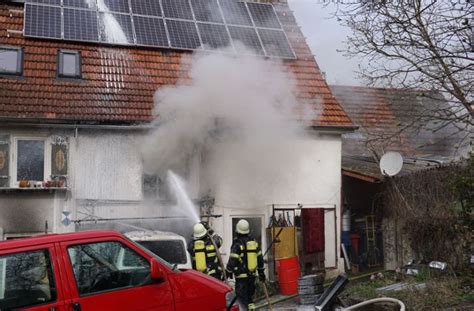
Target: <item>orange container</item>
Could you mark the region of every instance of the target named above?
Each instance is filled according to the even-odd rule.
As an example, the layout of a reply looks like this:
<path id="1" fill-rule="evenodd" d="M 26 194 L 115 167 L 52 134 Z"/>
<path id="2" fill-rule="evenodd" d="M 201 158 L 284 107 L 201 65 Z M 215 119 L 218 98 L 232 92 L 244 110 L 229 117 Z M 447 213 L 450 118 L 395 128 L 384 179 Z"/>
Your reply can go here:
<path id="1" fill-rule="evenodd" d="M 298 289 L 298 279 L 300 276 L 300 271 L 298 257 L 294 255 L 294 257 L 276 260 L 276 265 L 281 294 L 286 295 L 292 295 L 297 293 Z"/>

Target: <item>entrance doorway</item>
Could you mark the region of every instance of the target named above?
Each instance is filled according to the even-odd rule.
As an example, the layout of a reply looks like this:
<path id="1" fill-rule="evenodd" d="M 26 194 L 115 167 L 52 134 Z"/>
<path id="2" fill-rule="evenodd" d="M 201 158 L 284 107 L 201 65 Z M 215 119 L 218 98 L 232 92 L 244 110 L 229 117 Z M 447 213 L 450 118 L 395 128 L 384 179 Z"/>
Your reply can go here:
<path id="1" fill-rule="evenodd" d="M 262 242 L 263 220 L 263 216 L 242 216 L 240 217 L 232 217 L 232 229 L 233 227 L 232 235 L 232 239 L 236 239 L 236 234 L 235 229 L 237 224 L 240 219 L 244 219 L 248 221 L 250 226 L 250 235 L 258 242 L 260 247 L 262 248 Z"/>

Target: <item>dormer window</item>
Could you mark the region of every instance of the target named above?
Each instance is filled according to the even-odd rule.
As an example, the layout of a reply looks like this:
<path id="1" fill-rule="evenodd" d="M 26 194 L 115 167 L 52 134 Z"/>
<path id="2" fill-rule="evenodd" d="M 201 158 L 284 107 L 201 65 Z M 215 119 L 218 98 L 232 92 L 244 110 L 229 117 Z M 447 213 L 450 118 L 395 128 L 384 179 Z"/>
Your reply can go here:
<path id="1" fill-rule="evenodd" d="M 64 50 L 60 50 L 58 60 L 58 77 L 65 78 L 81 78 L 81 60 L 79 51 Z"/>
<path id="2" fill-rule="evenodd" d="M 22 75 L 23 67 L 23 51 L 21 47 L 7 46 L 0 46 L 0 74 L 9 75 Z"/>

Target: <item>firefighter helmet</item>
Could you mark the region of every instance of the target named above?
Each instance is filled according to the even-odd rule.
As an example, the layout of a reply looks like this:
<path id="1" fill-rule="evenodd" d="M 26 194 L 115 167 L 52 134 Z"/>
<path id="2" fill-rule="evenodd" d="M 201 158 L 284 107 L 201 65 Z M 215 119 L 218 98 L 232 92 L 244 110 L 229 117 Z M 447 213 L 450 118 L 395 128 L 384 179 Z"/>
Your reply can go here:
<path id="1" fill-rule="evenodd" d="M 207 234 L 207 230 L 203 224 L 199 223 L 198 223 L 194 225 L 193 230 L 193 236 L 195 239 L 199 239 L 203 237 Z"/>
<path id="2" fill-rule="evenodd" d="M 242 220 L 239 220 L 236 226 L 236 232 L 240 234 L 249 234 L 250 230 L 248 221 L 244 219 L 240 219 Z"/>

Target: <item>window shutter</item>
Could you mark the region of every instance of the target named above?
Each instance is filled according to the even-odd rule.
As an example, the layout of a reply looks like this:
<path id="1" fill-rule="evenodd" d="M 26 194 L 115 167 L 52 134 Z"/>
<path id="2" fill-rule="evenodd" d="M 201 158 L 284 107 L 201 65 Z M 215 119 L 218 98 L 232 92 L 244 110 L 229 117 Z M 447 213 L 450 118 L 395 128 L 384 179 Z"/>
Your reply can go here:
<path id="1" fill-rule="evenodd" d="M 51 175 L 52 179 L 61 180 L 66 181 L 68 172 L 68 141 L 67 137 L 61 136 L 52 136 L 51 160 Z"/>
<path id="2" fill-rule="evenodd" d="M 0 136 L 0 187 L 9 187 L 9 159 L 10 141 L 10 137 L 8 136 L 2 135 L 4 136 Z"/>

